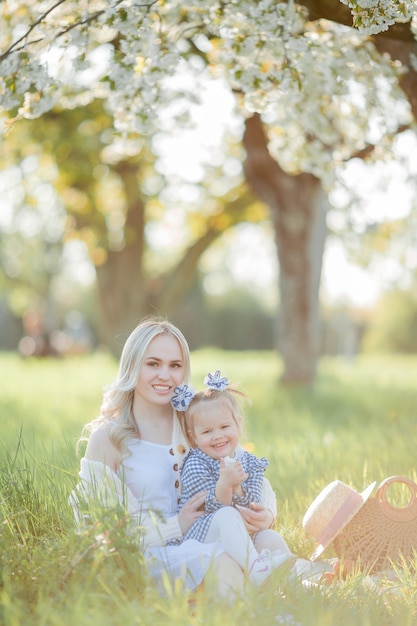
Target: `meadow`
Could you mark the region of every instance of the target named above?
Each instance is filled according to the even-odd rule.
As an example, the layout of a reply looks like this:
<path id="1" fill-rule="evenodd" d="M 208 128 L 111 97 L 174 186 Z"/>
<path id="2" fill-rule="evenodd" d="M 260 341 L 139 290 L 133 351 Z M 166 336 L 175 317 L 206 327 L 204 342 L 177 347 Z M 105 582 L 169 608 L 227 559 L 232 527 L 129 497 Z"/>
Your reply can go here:
<path id="1" fill-rule="evenodd" d="M 162 596 L 150 584 L 141 552 L 111 514 L 99 525 L 77 534 L 67 496 L 76 483 L 80 452 L 75 447 L 83 425 L 98 414 L 103 387 L 113 379 L 118 365 L 105 353 L 65 359 L 24 360 L 12 353 L 0 354 L 0 447 L 0 564 L 1 570 L 0 623 L 6 626 L 89 626 L 180 625 L 215 624 L 313 626 L 376 626 L 417 624 L 417 581 L 411 565 L 398 570 L 396 579 L 381 586 L 359 572 L 330 586 L 312 589 L 291 586 L 284 590 L 270 584 L 255 592 L 249 589 L 245 598 L 229 606 L 214 601 L 207 590 L 192 598 L 179 586 Z M 311 390 L 279 386 L 280 362 L 274 352 L 225 352 L 207 349 L 192 353 L 193 379 L 197 389 L 208 371 L 219 369 L 232 380 L 240 382 L 253 401 L 247 408 L 246 443 L 253 452 L 270 460 L 267 475 L 277 495 L 279 510 L 277 526 L 295 553 L 308 559 L 315 545 L 300 524 L 307 507 L 326 484 L 337 478 L 361 491 L 374 480 L 379 481 L 390 475 L 403 475 L 417 480 L 416 444 L 417 436 L 417 356 L 358 357 L 349 361 L 335 357 L 321 359 L 316 384 Z M 334 555 L 331 547 L 322 556 L 331 559 Z"/>

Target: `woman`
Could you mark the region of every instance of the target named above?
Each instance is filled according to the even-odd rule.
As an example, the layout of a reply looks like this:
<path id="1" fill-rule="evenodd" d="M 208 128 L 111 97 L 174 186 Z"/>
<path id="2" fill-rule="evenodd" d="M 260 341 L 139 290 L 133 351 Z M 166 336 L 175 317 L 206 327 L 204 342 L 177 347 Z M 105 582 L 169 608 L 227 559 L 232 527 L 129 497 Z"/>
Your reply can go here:
<path id="1" fill-rule="evenodd" d="M 105 506 L 123 505 L 127 510 L 149 558 L 149 571 L 157 583 L 161 582 L 163 574 L 167 572 L 171 581 L 181 578 L 188 589 L 195 589 L 209 575 L 213 576 L 217 594 L 222 597 L 228 597 L 231 590 L 237 593 L 243 592 L 244 578 L 242 568 L 217 544 L 203 544 L 193 540 L 185 540 L 178 546 L 166 544 L 181 538 L 202 513 L 206 492 L 197 493 L 176 513 L 180 496 L 179 469 L 189 448 L 178 417 L 170 403 L 175 387 L 190 380 L 190 358 L 188 345 L 182 333 L 168 321 L 150 317 L 137 326 L 126 341 L 120 360 L 118 375 L 104 393 L 100 416 L 88 424 L 83 431 L 89 435 L 85 455 L 81 462 L 80 481 L 70 498 L 78 525 L 82 526 L 91 516 L 96 501 Z M 268 528 L 273 524 L 276 512 L 275 497 L 268 481 L 264 479 L 262 502 L 240 510 L 250 533 Z"/>

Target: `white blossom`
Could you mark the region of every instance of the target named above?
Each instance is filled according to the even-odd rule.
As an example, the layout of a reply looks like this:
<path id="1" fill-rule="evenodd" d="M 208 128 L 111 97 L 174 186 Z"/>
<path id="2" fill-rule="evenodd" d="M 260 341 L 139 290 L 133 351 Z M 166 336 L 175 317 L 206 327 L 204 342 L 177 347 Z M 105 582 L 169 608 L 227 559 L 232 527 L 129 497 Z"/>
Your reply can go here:
<path id="1" fill-rule="evenodd" d="M 76 106 L 98 97 L 103 99 L 118 132 L 125 135 L 148 133 L 157 125 L 157 107 L 181 98 L 196 99 L 202 66 L 192 61 L 192 51 L 205 53 L 210 73 L 225 80 L 236 94 L 243 115 L 258 111 L 270 126 L 270 150 L 288 170 L 296 171 L 301 169 L 325 176 L 342 160 L 361 147 L 370 137 L 370 117 L 377 119 L 381 134 L 397 123 L 392 102 L 401 97 L 397 83 L 398 70 L 380 57 L 362 35 L 381 31 L 398 21 L 412 21 L 412 30 L 416 34 L 417 0 L 342 0 L 352 11 L 355 30 L 322 21 L 317 27 L 306 21 L 306 12 L 294 2 L 277 2 L 273 0 L 230 0 L 226 2 L 203 0 L 142 0 L 138 3 L 131 0 L 69 0 L 55 5 L 43 0 L 3 0 L 1 7 L 3 22 L 0 29 L 0 107 L 13 118 L 17 115 L 31 118 L 41 115 L 58 103 L 62 106 Z M 184 70 L 191 78 L 189 86 L 177 78 Z M 182 111 L 177 118 L 187 120 L 187 112 Z"/>
<path id="2" fill-rule="evenodd" d="M 375 34 L 386 30 L 392 25 L 397 22 L 408 22 L 415 14 L 417 10 L 417 0 L 340 0 L 345 4 L 350 7 L 352 13 L 354 26 L 361 32 L 365 34 Z"/>

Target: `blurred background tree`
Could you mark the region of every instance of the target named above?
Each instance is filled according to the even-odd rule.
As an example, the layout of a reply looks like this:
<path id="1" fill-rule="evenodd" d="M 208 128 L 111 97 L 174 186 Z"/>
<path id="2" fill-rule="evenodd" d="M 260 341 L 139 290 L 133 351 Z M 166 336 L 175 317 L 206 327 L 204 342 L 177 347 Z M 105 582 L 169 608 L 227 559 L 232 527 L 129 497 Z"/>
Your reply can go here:
<path id="1" fill-rule="evenodd" d="M 152 136 L 131 142 L 128 150 L 118 151 L 110 117 L 104 112 L 101 100 L 96 100 L 87 107 L 48 113 L 35 122 L 18 125 L 8 139 L 4 165 L 15 163 L 15 174 L 23 183 L 16 201 L 11 229 L 2 246 L 3 273 L 8 282 L 8 297 L 12 310 L 21 316 L 29 309 L 36 308 L 47 331 L 63 320 L 57 314 L 58 302 L 69 304 L 62 292 L 65 268 L 64 244 L 82 244 L 95 269 L 101 323 L 97 328 L 99 340 L 117 355 L 123 344 L 123 338 L 145 314 L 156 313 L 173 315 L 193 282 L 201 256 L 215 240 L 229 228 L 242 221 L 257 222 L 266 218 L 266 210 L 242 184 L 241 177 L 227 174 L 225 161 L 205 168 L 205 176 L 197 190 L 198 208 L 190 184 L 188 190 L 192 201 L 184 200 L 180 214 L 177 206 L 179 189 L 169 197 L 169 185 L 176 184 L 157 169 L 157 153 L 152 151 Z M 171 221 L 173 226 L 165 252 L 153 249 L 151 229 L 156 230 L 161 221 Z M 230 145 L 227 155 L 229 164 L 236 148 Z M 223 191 L 220 199 L 214 187 Z"/>
<path id="2" fill-rule="evenodd" d="M 388 293 L 381 297 L 375 312 L 375 316 L 372 324 L 364 335 L 362 347 L 365 352 L 394 353 L 417 353 L 417 300 L 415 292 L 396 290 Z"/>

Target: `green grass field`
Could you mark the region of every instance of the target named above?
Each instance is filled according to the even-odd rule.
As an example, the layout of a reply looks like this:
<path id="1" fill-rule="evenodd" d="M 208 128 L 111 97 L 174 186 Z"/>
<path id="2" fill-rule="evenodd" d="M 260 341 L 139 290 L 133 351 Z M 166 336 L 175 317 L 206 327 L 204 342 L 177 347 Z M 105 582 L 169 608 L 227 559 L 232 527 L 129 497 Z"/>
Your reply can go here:
<path id="1" fill-rule="evenodd" d="M 248 591 L 247 597 L 230 607 L 214 603 L 208 593 L 200 593 L 193 602 L 179 587 L 161 598 L 148 582 L 141 552 L 111 519 L 104 519 L 102 525 L 77 535 L 67 498 L 76 481 L 79 461 L 74 448 L 83 424 L 98 415 L 103 385 L 110 383 L 116 372 L 116 363 L 105 354 L 61 360 L 23 360 L 13 354 L 1 354 L 0 359 L 1 382 L 0 405 L 0 502 L 1 624 L 8 626 L 98 625 L 103 626 L 211 624 L 283 624 L 307 626 L 351 625 L 360 626 L 411 626 L 417 623 L 417 581 L 411 568 L 405 567 L 383 593 L 359 573 L 324 590 L 288 589 L 284 595 L 270 585 L 259 591 Z M 322 359 L 315 388 L 307 391 L 279 387 L 280 364 L 274 352 L 226 352 L 206 349 L 192 354 L 194 386 L 200 388 L 205 373 L 219 368 L 233 381 L 239 381 L 253 400 L 247 408 L 247 440 L 256 454 L 268 457 L 270 464 L 267 474 L 278 497 L 280 513 L 277 526 L 295 553 L 308 558 L 314 544 L 301 527 L 302 516 L 313 499 L 326 484 L 337 478 L 361 490 L 371 482 L 397 473 L 416 479 L 417 399 L 417 357 L 361 357 L 350 362 L 334 358 Z M 330 548 L 324 555 L 328 559 L 334 555 Z M 110 542 L 106 540 L 108 529 L 112 529 Z"/>

